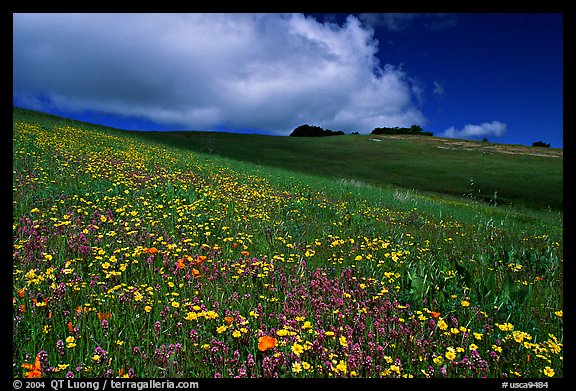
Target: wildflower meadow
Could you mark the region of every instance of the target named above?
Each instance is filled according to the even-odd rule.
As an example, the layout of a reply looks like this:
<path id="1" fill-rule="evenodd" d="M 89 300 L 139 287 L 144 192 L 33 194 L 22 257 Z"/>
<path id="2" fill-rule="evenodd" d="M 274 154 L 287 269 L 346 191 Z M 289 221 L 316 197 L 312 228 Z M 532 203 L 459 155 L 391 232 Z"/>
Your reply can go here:
<path id="1" fill-rule="evenodd" d="M 13 377 L 63 378 L 563 378 L 563 247 L 561 214 L 543 220 L 530 213 L 483 204 L 467 198 L 434 198 L 413 191 L 380 189 L 348 181 L 321 179 L 146 142 L 118 131 L 93 129 L 79 124 L 53 125 L 15 119 L 13 133 L 13 312 Z"/>

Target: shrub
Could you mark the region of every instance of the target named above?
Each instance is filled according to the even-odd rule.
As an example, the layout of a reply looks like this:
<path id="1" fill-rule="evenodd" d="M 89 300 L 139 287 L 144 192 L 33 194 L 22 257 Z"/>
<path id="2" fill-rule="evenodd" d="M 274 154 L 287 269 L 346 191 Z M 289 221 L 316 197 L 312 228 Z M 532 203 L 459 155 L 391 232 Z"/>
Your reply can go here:
<path id="1" fill-rule="evenodd" d="M 545 143 L 541 141 L 537 141 L 532 143 L 532 146 L 537 147 L 544 147 L 548 148 L 550 147 L 550 143 Z"/>
<path id="2" fill-rule="evenodd" d="M 294 129 L 290 136 L 293 137 L 318 137 L 340 135 L 344 135 L 344 131 L 338 131 L 326 130 L 318 126 L 304 124 Z"/>

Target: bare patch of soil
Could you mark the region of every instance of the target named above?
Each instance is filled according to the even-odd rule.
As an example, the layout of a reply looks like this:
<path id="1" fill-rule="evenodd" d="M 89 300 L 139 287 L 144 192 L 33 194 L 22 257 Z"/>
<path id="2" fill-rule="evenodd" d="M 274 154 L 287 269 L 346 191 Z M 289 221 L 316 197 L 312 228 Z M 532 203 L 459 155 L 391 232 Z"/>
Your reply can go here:
<path id="1" fill-rule="evenodd" d="M 406 135 L 379 135 L 372 139 L 372 141 L 390 139 L 388 140 L 409 139 L 418 139 L 429 142 L 434 142 L 440 144 L 436 147 L 442 149 L 475 151 L 487 154 L 497 153 L 501 153 L 517 155 L 527 155 L 552 158 L 558 158 L 563 157 L 563 149 L 557 148 L 548 148 L 528 146 L 512 144 L 500 144 L 487 142 L 464 140 L 458 140 L 446 138 Z"/>

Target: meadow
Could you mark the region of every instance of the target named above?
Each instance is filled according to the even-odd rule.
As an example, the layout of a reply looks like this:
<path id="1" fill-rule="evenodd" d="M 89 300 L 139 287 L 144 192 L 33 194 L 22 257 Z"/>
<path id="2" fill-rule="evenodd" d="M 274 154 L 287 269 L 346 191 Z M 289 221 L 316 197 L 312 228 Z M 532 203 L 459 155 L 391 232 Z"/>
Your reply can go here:
<path id="1" fill-rule="evenodd" d="M 172 147 L 268 166 L 335 179 L 358 181 L 368 185 L 388 188 L 392 191 L 397 188 L 417 189 L 422 192 L 455 196 L 472 195 L 478 200 L 499 205 L 511 205 L 518 208 L 563 210 L 563 150 L 556 148 L 542 148 L 511 144 L 507 145 L 489 142 L 409 135 L 350 135 L 326 137 L 277 137 L 265 135 L 199 131 L 143 132 L 128 132 L 140 139 Z"/>
<path id="2" fill-rule="evenodd" d="M 552 208 L 530 208 L 488 203 L 476 197 L 442 195 L 404 187 L 376 186 L 351 177 L 331 178 L 176 147 L 117 130 L 13 110 L 13 377 L 76 378 L 527 378 L 563 378 L 563 211 Z"/>

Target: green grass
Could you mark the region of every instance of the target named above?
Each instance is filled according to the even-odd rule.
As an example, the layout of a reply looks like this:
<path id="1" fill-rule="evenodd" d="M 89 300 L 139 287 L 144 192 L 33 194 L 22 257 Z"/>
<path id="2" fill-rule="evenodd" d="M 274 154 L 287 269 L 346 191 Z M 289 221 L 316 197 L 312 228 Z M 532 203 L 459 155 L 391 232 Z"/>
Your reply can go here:
<path id="1" fill-rule="evenodd" d="M 317 138 L 299 138 L 207 132 L 132 132 L 137 137 L 171 146 L 248 162 L 333 178 L 352 179 L 376 186 L 391 188 L 402 188 L 460 196 L 472 195 L 483 201 L 523 207 L 563 210 L 563 158 L 526 155 L 513 155 L 501 152 L 485 153 L 483 142 L 462 141 L 477 150 L 451 149 L 438 148 L 450 139 L 407 136 L 395 138 L 379 136 L 380 142 L 372 141 L 376 137 L 369 135 L 351 135 Z M 532 147 L 522 147 L 524 153 L 540 153 L 542 148 Z M 506 151 L 506 146 L 489 143 L 492 147 Z"/>
<path id="2" fill-rule="evenodd" d="M 209 134 L 242 142 L 262 138 L 255 146 L 268 142 L 293 163 L 289 168 L 195 151 L 121 131 L 15 109 L 13 139 L 13 378 L 30 373 L 23 365 L 40 353 L 43 378 L 120 376 L 155 377 L 331 377 L 483 377 L 534 378 L 563 377 L 563 211 L 533 206 L 527 198 L 509 205 L 484 201 L 472 187 L 463 197 L 409 186 L 380 185 L 363 178 L 295 169 L 303 145 L 344 143 L 320 156 L 339 155 L 354 135 L 331 140 Z M 274 347 L 258 349 L 258 340 L 264 336 L 277 338 Z M 400 139 L 392 142 L 417 151 L 419 141 Z M 246 156 L 267 154 L 246 144 Z M 532 159 L 505 155 L 521 165 Z M 468 177 L 454 165 L 449 175 Z M 291 155 L 277 140 L 293 145 Z M 383 141 L 364 147 L 381 148 Z M 449 151 L 462 157 L 466 151 Z M 362 144 L 362 136 L 352 142 Z"/>
<path id="3" fill-rule="evenodd" d="M 197 131 L 151 132 L 122 131 L 123 134 L 177 148 L 273 167 L 331 178 L 352 180 L 390 189 L 401 188 L 430 193 L 439 193 L 458 197 L 466 196 L 488 203 L 535 209 L 563 210 L 563 155 L 561 150 L 522 146 L 420 136 L 400 136 L 394 137 L 363 135 L 351 135 L 315 138 L 301 138 Z M 62 118 L 21 109 L 15 109 L 15 116 L 24 116 L 32 121 L 38 119 L 47 124 L 59 124 Z M 106 127 L 84 123 L 88 128 L 101 130 Z M 515 147 L 516 154 L 507 153 Z M 463 145 L 453 146 L 454 141 Z M 543 153 L 549 157 L 536 156 Z"/>

